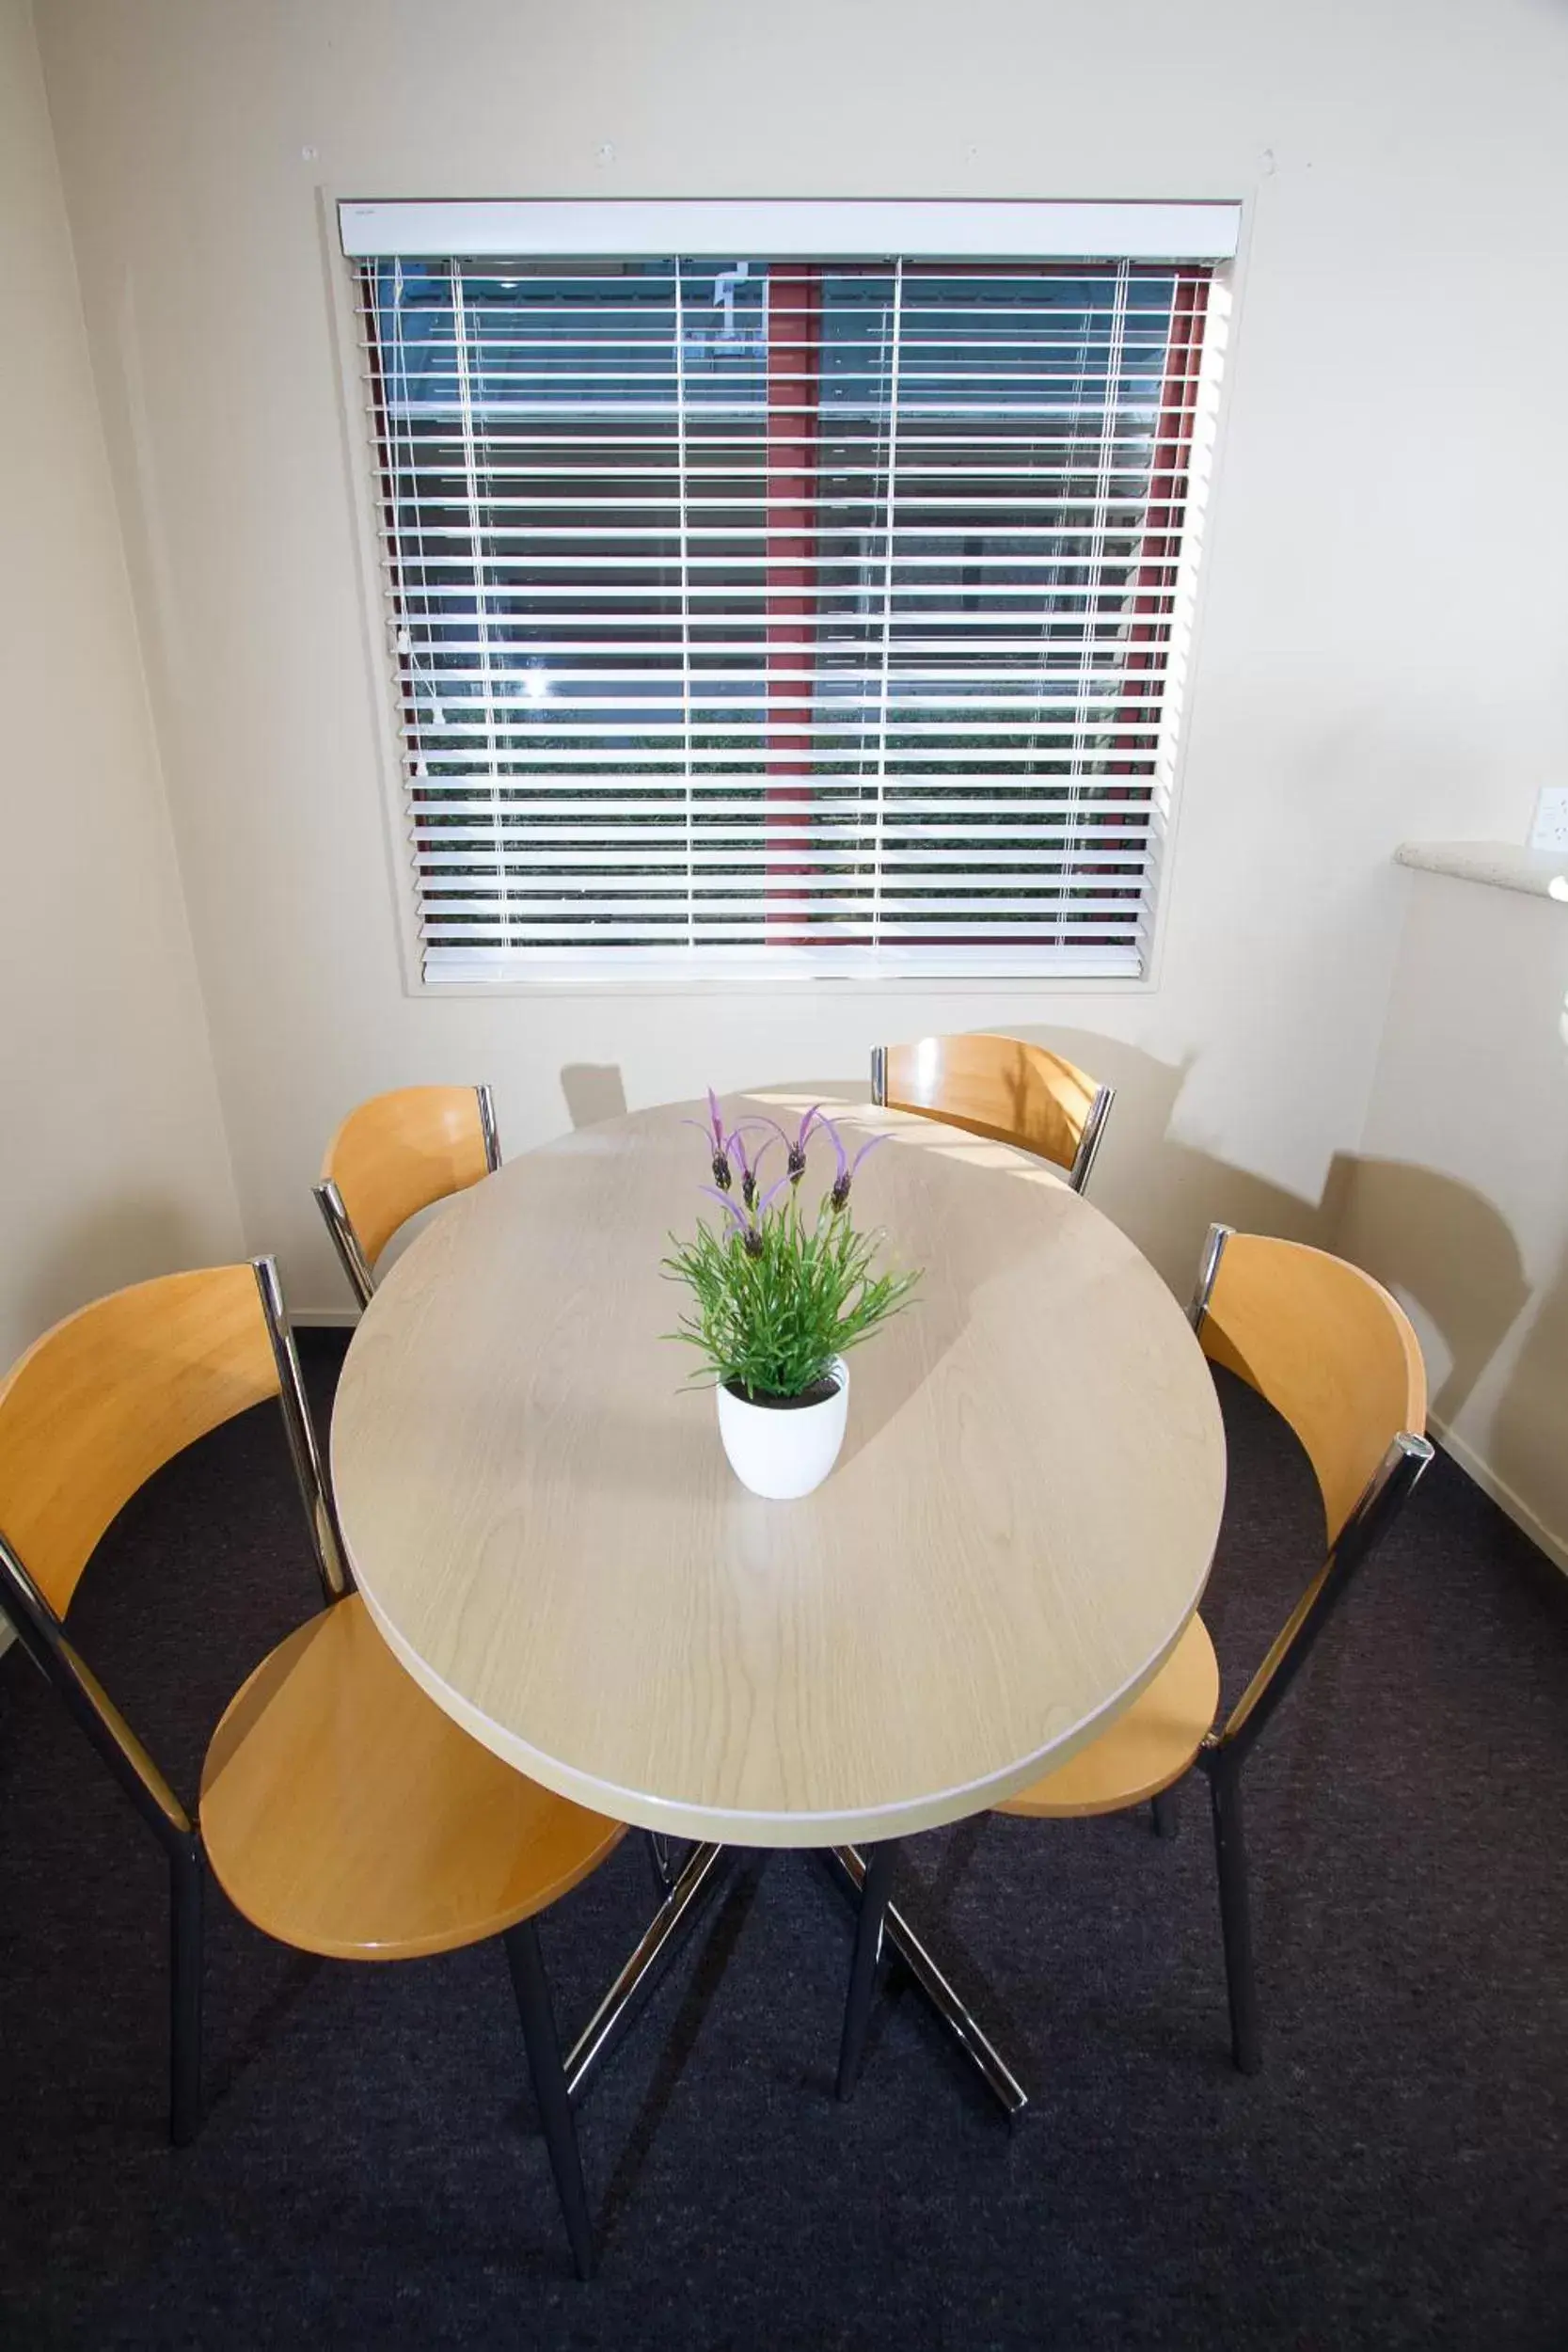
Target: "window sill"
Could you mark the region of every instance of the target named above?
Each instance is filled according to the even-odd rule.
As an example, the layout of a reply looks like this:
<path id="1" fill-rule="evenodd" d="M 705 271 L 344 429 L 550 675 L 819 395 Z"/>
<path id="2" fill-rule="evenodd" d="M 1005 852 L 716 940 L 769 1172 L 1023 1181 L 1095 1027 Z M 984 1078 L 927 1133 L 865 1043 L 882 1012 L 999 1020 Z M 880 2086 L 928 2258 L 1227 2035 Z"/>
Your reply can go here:
<path id="1" fill-rule="evenodd" d="M 1032 976 L 1017 973 L 990 975 L 814 975 L 799 973 L 771 977 L 765 974 L 684 976 L 651 973 L 636 979 L 625 974 L 510 977 L 482 983 L 469 978 L 421 978 L 417 969 L 406 977 L 404 994 L 424 1003 L 494 1000 L 510 997 L 599 999 L 816 996 L 858 997 L 916 996 L 1032 997 L 1053 994 L 1123 996 L 1154 992 L 1159 985 L 1153 970 L 1121 976 L 1056 971 Z"/>
<path id="2" fill-rule="evenodd" d="M 1396 850 L 1396 862 L 1408 867 L 1568 903 L 1568 853 L 1528 849 L 1514 844 L 1488 842 L 1405 842 Z"/>

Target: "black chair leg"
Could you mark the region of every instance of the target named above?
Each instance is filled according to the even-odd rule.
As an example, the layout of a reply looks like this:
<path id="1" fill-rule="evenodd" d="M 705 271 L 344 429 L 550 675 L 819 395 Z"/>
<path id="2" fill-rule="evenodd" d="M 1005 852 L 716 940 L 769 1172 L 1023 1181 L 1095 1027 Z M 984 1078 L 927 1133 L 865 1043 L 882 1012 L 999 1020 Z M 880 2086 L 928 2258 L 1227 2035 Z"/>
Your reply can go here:
<path id="1" fill-rule="evenodd" d="M 201 2122 L 201 2092 L 204 1867 L 199 1846 L 195 1842 L 170 1850 L 170 2140 L 182 2148 L 194 2140 Z"/>
<path id="2" fill-rule="evenodd" d="M 1244 2074 L 1257 2074 L 1261 2062 L 1259 2009 L 1253 1962 L 1249 1897 L 1239 1779 L 1234 1771 L 1222 1766 L 1211 1772 L 1210 1782 L 1234 2065 Z"/>
<path id="3" fill-rule="evenodd" d="M 897 1843 L 892 1839 L 869 1847 L 861 1894 L 849 1985 L 843 2027 L 836 2088 L 839 2100 L 849 2098 L 860 2070 L 874 1996 L 883 1923 L 891 1895 Z"/>
<path id="4" fill-rule="evenodd" d="M 504 1937 L 535 2096 L 578 2276 L 585 2281 L 593 2276 L 594 2264 L 592 2232 L 578 2142 L 535 1924 L 530 1918 L 510 1929 Z"/>
<path id="5" fill-rule="evenodd" d="M 1168 1839 L 1177 1836 L 1180 1825 L 1180 1806 L 1176 1788 L 1172 1787 L 1155 1795 L 1151 1801 L 1152 1826 L 1156 1836 Z"/>

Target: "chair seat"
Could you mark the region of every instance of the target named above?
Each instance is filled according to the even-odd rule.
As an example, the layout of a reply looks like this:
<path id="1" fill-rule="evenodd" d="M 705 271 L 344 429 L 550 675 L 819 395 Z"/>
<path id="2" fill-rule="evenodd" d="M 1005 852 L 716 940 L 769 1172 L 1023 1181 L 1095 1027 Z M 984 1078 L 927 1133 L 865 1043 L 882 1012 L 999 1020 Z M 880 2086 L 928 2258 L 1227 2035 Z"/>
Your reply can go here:
<path id="1" fill-rule="evenodd" d="M 1195 1615 L 1165 1664 L 1132 1705 L 1108 1729 L 1059 1768 L 994 1808 L 1000 1812 L 1039 1818 L 1073 1818 L 1120 1811 L 1158 1794 L 1182 1776 L 1193 1763 L 1219 1708 L 1219 1671 L 1211 1638 L 1200 1618 Z"/>
<path id="2" fill-rule="evenodd" d="M 271 1652 L 230 1704 L 209 1747 L 199 1793 L 201 1834 L 214 1873 L 235 1907 L 263 1931 L 294 1947 L 332 1957 L 388 1961 L 456 1948 L 499 1932 L 545 1908 L 581 1881 L 613 1850 L 626 1829 L 543 1788 L 480 1745 L 443 1713 L 396 1661 L 356 1593 L 307 1623 Z"/>

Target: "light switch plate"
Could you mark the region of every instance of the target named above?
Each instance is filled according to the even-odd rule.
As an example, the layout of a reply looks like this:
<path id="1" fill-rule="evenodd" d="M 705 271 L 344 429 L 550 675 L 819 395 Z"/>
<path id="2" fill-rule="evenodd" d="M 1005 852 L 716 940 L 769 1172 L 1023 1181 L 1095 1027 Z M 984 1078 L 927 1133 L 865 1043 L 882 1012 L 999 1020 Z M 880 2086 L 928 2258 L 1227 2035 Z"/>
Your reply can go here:
<path id="1" fill-rule="evenodd" d="M 1547 786 L 1540 791 L 1529 846 L 1533 849 L 1546 850 L 1568 850 L 1568 786 Z"/>

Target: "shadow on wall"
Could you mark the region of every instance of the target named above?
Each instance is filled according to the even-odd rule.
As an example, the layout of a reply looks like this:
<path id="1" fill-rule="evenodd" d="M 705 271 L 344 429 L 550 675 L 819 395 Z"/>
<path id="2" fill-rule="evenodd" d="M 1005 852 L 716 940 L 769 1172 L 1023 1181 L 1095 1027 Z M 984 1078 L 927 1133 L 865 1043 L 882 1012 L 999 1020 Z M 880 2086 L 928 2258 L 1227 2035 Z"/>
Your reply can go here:
<path id="1" fill-rule="evenodd" d="M 1418 1164 L 1339 1155 L 1333 1164 L 1323 1201 L 1334 1247 L 1343 1255 L 1376 1271 L 1378 1279 L 1417 1303 L 1440 1333 L 1450 1357 L 1449 1369 L 1432 1391 L 1431 1412 L 1446 1424 L 1458 1415 L 1531 1295 L 1514 1233 L 1497 1209 L 1472 1187 Z"/>
<path id="2" fill-rule="evenodd" d="M 574 1131 L 626 1115 L 627 1104 L 622 1074 L 618 1065 L 567 1064 L 560 1073 L 560 1084 Z"/>
<path id="3" fill-rule="evenodd" d="M 1449 1353 L 1451 1368 L 1433 1387 L 1430 1413 L 1524 1511 L 1568 1566 L 1568 1495 L 1563 1445 L 1568 1401 L 1568 1254 L 1560 1261 L 1550 1281 L 1530 1285 L 1511 1229 L 1496 1209 L 1470 1189 L 1418 1165 L 1375 1162 L 1347 1163 L 1338 1247 L 1413 1301 L 1430 1319 Z M 1520 1335 L 1496 1379 L 1484 1376 L 1517 1327 Z"/>
<path id="4" fill-rule="evenodd" d="M 1080 1032 L 1022 1030 L 1018 1033 L 1066 1055 L 1118 1092 L 1089 1190 L 1097 1205 L 1128 1232 L 1182 1299 L 1188 1296 L 1208 1227 L 1213 1221 L 1309 1243 L 1367 1265 L 1418 1304 L 1444 1343 L 1449 1364 L 1432 1398 L 1432 1412 L 1447 1423 L 1460 1411 L 1531 1295 L 1517 1242 L 1508 1222 L 1485 1197 L 1462 1182 L 1418 1165 L 1337 1153 L 1315 1203 L 1170 1136 L 1169 1124 L 1190 1064 L 1167 1065 L 1138 1048 Z M 1568 1363 L 1568 1272 L 1555 1328 L 1561 1360 Z"/>
<path id="5" fill-rule="evenodd" d="M 211 1262 L 211 1237 L 167 1199 L 147 1197 L 107 1200 L 61 1225 L 51 1248 L 31 1263 L 14 1306 L 15 1327 L 22 1335 L 12 1356 L 77 1308 L 118 1288 Z"/>
<path id="6" fill-rule="evenodd" d="M 1568 1258 L 1565 1254 L 1546 1287 L 1491 1415 L 1485 1452 L 1488 1465 L 1498 1480 L 1536 1513 L 1557 1543 L 1568 1541 L 1568 1524 L 1562 1513 L 1564 1438 L 1568 1416 Z"/>
<path id="7" fill-rule="evenodd" d="M 1214 1221 L 1327 1246 L 1323 1208 L 1171 1136 L 1172 1117 L 1192 1062 L 1167 1063 L 1124 1041 L 1080 1031 L 1022 1025 L 1011 1033 L 1068 1057 L 1096 1080 L 1116 1087 L 1117 1095 L 1089 1188 L 1093 1202 L 1128 1233 L 1183 1300 L 1190 1293 L 1208 1227 Z"/>

